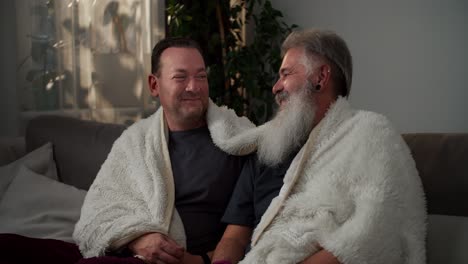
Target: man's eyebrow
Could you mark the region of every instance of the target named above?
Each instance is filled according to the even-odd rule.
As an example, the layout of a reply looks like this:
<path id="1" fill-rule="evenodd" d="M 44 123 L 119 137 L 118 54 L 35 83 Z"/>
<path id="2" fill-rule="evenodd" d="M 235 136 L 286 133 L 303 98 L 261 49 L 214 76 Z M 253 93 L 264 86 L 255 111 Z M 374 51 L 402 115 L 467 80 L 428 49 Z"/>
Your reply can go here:
<path id="1" fill-rule="evenodd" d="M 182 73 L 187 73 L 188 71 L 188 70 L 181 68 L 177 68 L 173 70 L 175 71 L 173 72 Z M 206 72 L 206 70 L 203 66 L 203 68 L 199 68 L 195 71 L 198 73 L 202 72 Z"/>
<path id="2" fill-rule="evenodd" d="M 293 73 L 297 71 L 297 68 L 299 64 L 295 64 L 295 65 L 288 66 L 281 68 L 280 69 L 279 74 Z"/>

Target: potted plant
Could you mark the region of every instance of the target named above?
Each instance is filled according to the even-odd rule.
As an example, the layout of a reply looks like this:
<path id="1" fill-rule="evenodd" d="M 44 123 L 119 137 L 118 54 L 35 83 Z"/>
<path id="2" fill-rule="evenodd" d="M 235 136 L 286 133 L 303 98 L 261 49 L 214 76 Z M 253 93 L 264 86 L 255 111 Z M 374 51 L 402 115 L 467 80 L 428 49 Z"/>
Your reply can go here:
<path id="1" fill-rule="evenodd" d="M 274 84 L 281 61 L 280 46 L 282 41 L 286 36 L 296 25 L 288 25 L 282 21 L 282 13 L 273 8 L 269 0 L 247 0 L 239 1 L 233 5 L 228 1 L 210 0 L 206 1 L 176 0 L 167 0 L 167 26 L 166 30 L 168 36 L 188 36 L 198 41 L 204 50 L 206 63 L 209 71 L 210 93 L 213 100 L 219 104 L 224 104 L 235 109 L 238 114 L 245 115 L 258 124 L 265 122 L 272 114 L 273 98 L 270 90 Z M 249 35 L 248 28 L 252 29 Z"/>

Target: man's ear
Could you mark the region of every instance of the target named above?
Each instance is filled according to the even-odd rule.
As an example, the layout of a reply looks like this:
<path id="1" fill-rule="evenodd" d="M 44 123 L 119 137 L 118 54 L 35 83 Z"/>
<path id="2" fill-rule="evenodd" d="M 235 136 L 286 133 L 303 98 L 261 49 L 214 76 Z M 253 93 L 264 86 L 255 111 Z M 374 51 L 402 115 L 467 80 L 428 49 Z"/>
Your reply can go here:
<path id="1" fill-rule="evenodd" d="M 331 69 L 330 65 L 326 64 L 324 64 L 318 68 L 318 80 L 317 84 L 321 86 L 322 87 L 326 87 L 330 80 L 331 76 Z"/>
<path id="2" fill-rule="evenodd" d="M 154 74 L 150 74 L 148 77 L 148 85 L 150 92 L 151 96 L 154 97 L 158 97 L 159 95 L 159 80 Z"/>

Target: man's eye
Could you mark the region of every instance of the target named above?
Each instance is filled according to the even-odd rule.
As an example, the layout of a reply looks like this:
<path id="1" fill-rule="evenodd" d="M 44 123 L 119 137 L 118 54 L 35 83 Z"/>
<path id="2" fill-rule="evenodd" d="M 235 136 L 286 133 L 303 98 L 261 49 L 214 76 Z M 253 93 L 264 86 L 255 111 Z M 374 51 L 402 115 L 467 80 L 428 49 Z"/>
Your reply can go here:
<path id="1" fill-rule="evenodd" d="M 284 79 L 285 78 L 289 76 L 290 75 L 292 74 L 288 72 L 283 72 L 279 74 L 278 80 Z"/>
<path id="2" fill-rule="evenodd" d="M 186 76 L 181 75 L 177 75 L 172 78 L 179 81 L 184 80 L 185 80 Z"/>
<path id="3" fill-rule="evenodd" d="M 205 74 L 200 74 L 202 75 L 197 75 L 196 78 L 200 80 L 203 80 L 207 78 L 207 75 Z"/>

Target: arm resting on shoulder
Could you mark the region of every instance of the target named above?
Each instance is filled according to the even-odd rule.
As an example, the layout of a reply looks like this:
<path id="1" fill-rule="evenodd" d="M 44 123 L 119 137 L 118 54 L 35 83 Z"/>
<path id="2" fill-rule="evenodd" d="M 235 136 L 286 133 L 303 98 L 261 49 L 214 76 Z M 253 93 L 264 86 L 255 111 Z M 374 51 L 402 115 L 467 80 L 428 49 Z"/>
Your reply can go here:
<path id="1" fill-rule="evenodd" d="M 337 258 L 330 252 L 324 249 L 321 249 L 321 250 L 310 256 L 300 263 L 301 264 L 341 264 Z"/>
<path id="2" fill-rule="evenodd" d="M 247 247 L 250 241 L 252 233 L 252 228 L 250 227 L 238 225 L 228 225 L 222 237 L 215 250 L 212 261 L 223 260 L 228 260 L 232 263 L 238 263 L 244 256 L 246 247 Z"/>

